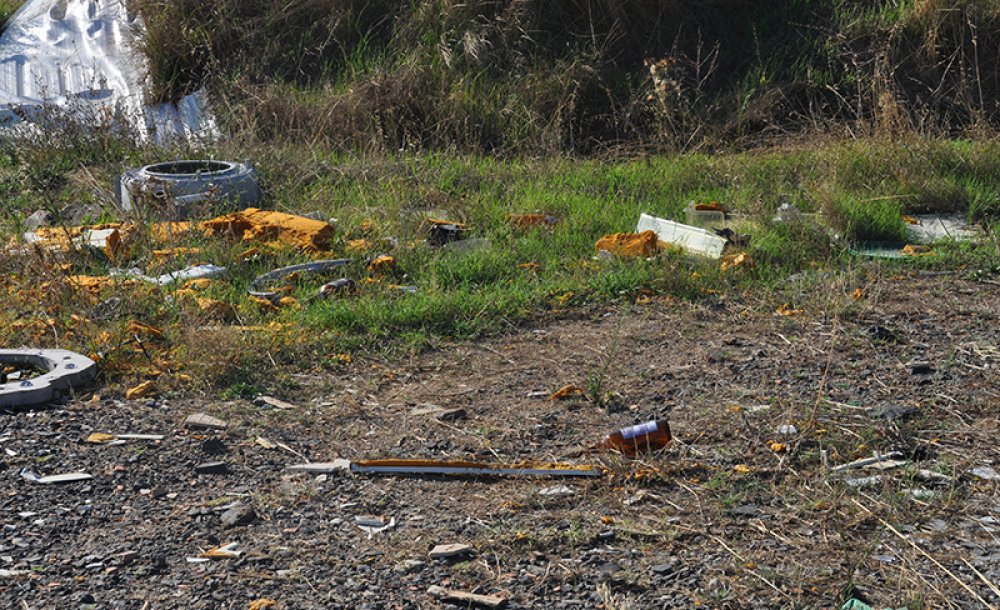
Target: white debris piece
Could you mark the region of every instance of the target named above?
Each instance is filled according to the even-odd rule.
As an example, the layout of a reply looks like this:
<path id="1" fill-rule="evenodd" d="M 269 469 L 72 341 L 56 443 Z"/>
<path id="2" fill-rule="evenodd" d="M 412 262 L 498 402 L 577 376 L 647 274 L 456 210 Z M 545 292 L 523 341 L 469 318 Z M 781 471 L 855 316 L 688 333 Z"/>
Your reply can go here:
<path id="1" fill-rule="evenodd" d="M 92 475 L 82 472 L 78 472 L 54 475 L 46 476 L 42 476 L 30 469 L 24 468 L 20 473 L 23 479 L 41 484 L 52 484 L 76 482 L 93 479 Z"/>
<path id="2" fill-rule="evenodd" d="M 974 468 L 970 471 L 972 475 L 982 480 L 995 481 L 1000 481 L 1000 474 L 993 468 L 989 466 L 981 466 Z"/>
<path id="3" fill-rule="evenodd" d="M 720 258 L 727 241 L 713 232 L 701 228 L 662 219 L 641 213 L 637 228 L 638 233 L 648 230 L 654 231 L 657 235 L 658 240 L 672 245 L 681 247 L 692 253 L 712 258 Z"/>
<path id="4" fill-rule="evenodd" d="M 177 104 L 146 105 L 144 86 L 146 82 L 147 63 L 141 51 L 142 24 L 137 16 L 128 11 L 125 2 L 100 0 L 28 0 L 10 19 L 0 39 L 0 125 L 30 134 L 39 121 L 54 118 L 46 109 L 57 108 L 80 121 L 105 125 L 111 117 L 122 117 L 141 140 L 162 143 L 175 140 L 212 140 L 220 131 L 207 109 L 203 91 L 186 97 Z"/>
<path id="5" fill-rule="evenodd" d="M 368 534 L 370 540 L 374 535 L 395 527 L 396 523 L 394 516 L 387 522 L 382 518 L 374 516 L 355 516 L 355 524 Z"/>

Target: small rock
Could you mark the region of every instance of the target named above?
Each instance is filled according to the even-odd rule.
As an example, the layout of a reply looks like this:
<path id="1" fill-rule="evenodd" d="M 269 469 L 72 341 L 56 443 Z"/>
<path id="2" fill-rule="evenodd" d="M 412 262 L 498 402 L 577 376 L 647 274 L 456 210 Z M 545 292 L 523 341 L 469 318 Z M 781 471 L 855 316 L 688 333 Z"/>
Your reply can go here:
<path id="1" fill-rule="evenodd" d="M 440 421 L 455 421 L 465 419 L 467 416 L 465 409 L 459 408 L 451 409 L 444 410 L 436 414 L 436 419 Z"/>
<path id="2" fill-rule="evenodd" d="M 904 421 L 917 414 L 918 410 L 915 408 L 903 405 L 881 405 L 874 408 L 870 411 L 873 417 L 887 421 Z"/>
<path id="3" fill-rule="evenodd" d="M 740 516 L 755 517 L 761 514 L 760 508 L 755 505 L 749 504 L 745 505 L 742 505 L 735 508 L 729 512 L 733 515 Z"/>
<path id="4" fill-rule="evenodd" d="M 444 559 L 464 555 L 470 552 L 472 548 L 470 545 L 462 544 L 445 544 L 445 545 L 436 545 L 429 553 L 430 558 L 435 559 Z"/>
<path id="5" fill-rule="evenodd" d="M 229 471 L 228 465 L 224 462 L 207 462 L 195 466 L 194 472 L 202 475 L 211 474 L 227 474 Z"/>
<path id="6" fill-rule="evenodd" d="M 201 446 L 202 451 L 207 454 L 214 455 L 223 454 L 227 452 L 227 446 L 221 439 L 209 438 L 204 441 Z"/>
<path id="7" fill-rule="evenodd" d="M 575 491 L 571 488 L 564 485 L 548 487 L 537 492 L 544 497 L 557 497 L 574 495 Z"/>
<path id="8" fill-rule="evenodd" d="M 24 228 L 29 231 L 33 231 L 41 227 L 50 226 L 54 219 L 51 213 L 46 210 L 37 210 L 26 218 L 24 221 Z"/>
<path id="9" fill-rule="evenodd" d="M 873 325 L 867 329 L 867 333 L 872 341 L 884 343 L 899 343 L 899 336 L 893 331 L 881 325 Z"/>
<path id="10" fill-rule="evenodd" d="M 799 433 L 796 426 L 790 424 L 788 425 L 783 425 L 778 428 L 777 431 L 778 434 L 784 436 L 793 436 Z"/>
<path id="11" fill-rule="evenodd" d="M 972 475 L 982 480 L 995 481 L 1000 481 L 1000 474 L 996 470 L 989 466 L 981 466 L 974 468 L 970 471 Z"/>
<path id="12" fill-rule="evenodd" d="M 244 505 L 238 505 L 230 508 L 221 515 L 220 521 L 222 526 L 228 528 L 247 525 L 255 521 L 258 518 L 255 512 L 250 506 Z"/>
<path id="13" fill-rule="evenodd" d="M 185 421 L 185 427 L 192 429 L 224 429 L 228 426 L 227 422 L 203 413 L 196 413 L 189 416 Z"/>
<path id="14" fill-rule="evenodd" d="M 663 564 L 658 564 L 651 567 L 651 571 L 655 574 L 659 575 L 663 575 L 671 573 L 674 569 L 675 565 L 671 563 L 665 563 Z"/>

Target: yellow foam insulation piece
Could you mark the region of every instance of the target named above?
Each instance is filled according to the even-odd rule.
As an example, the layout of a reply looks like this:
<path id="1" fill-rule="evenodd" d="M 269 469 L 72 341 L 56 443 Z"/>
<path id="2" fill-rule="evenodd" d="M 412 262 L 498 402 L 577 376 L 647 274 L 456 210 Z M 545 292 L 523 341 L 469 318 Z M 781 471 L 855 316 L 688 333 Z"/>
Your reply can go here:
<path id="1" fill-rule="evenodd" d="M 326 222 L 281 212 L 249 208 L 236 213 L 222 216 L 202 223 L 206 236 L 225 235 L 244 241 L 261 241 L 273 246 L 288 245 L 308 251 L 319 251 L 328 250 L 333 228 Z"/>
<path id="2" fill-rule="evenodd" d="M 658 242 L 656 234 L 651 229 L 638 234 L 628 233 L 617 233 L 604 236 L 596 244 L 596 251 L 603 250 L 620 257 L 647 257 L 654 256 L 658 250 Z"/>

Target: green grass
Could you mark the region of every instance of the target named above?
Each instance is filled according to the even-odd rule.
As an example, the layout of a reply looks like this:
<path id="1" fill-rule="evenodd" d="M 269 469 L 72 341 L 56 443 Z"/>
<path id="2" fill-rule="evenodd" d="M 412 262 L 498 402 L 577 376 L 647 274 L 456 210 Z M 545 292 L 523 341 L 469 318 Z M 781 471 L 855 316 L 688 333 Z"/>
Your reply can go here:
<path id="1" fill-rule="evenodd" d="M 783 278 L 809 270 L 852 270 L 860 265 L 964 269 L 990 275 L 1000 266 L 994 242 L 937 246 L 938 256 L 892 263 L 861 262 L 845 253 L 850 241 L 902 239 L 902 214 L 931 210 L 963 212 L 992 226 L 1000 187 L 1000 143 L 916 139 L 902 145 L 884 141 L 863 141 L 739 154 L 662 156 L 630 161 L 505 159 L 437 153 L 361 157 L 289 147 L 241 148 L 232 143 L 200 154 L 223 158 L 255 158 L 271 197 L 264 207 L 334 218 L 336 231 L 329 256 L 357 259 L 345 272 L 361 286 L 356 296 L 322 300 L 313 295 L 325 278 L 303 278 L 293 289 L 303 308 L 267 313 L 244 297 L 246 288 L 258 273 L 304 260 L 301 253 L 285 250 L 242 263 L 237 256 L 246 246 L 201 237 L 183 245 L 201 247 L 204 252 L 176 261 L 177 266 L 207 261 L 229 267 L 230 277 L 203 294 L 235 305 L 241 324 L 288 323 L 278 336 L 217 337 L 208 341 L 192 329 L 203 323 L 183 307 L 164 298 L 171 289 L 137 296 L 124 292 L 135 318 L 165 327 L 174 356 L 205 365 L 198 373 L 225 386 L 262 384 L 256 372 L 270 361 L 291 362 L 304 355 L 322 363 L 345 351 L 420 349 L 444 339 L 468 339 L 508 331 L 531 320 L 592 306 L 631 302 L 644 293 L 707 301 L 733 297 L 782 303 Z M 160 158 L 189 156 L 190 151 L 116 147 L 77 138 L 64 148 L 24 145 L 12 150 L 0 170 L 0 185 L 32 185 L 4 203 L 1 216 L 8 235 L 17 232 L 22 217 L 41 206 L 58 211 L 61 204 L 95 197 L 92 183 L 74 178 L 84 172 L 108 192 L 120 168 Z M 605 233 L 634 230 L 640 212 L 683 221 L 687 201 L 716 199 L 732 210 L 736 228 L 751 235 L 748 251 L 757 263 L 756 269 L 722 273 L 717 262 L 668 252 L 652 260 L 595 259 L 594 243 Z M 489 240 L 489 248 L 462 254 L 423 245 L 420 223 L 429 215 L 468 223 L 470 236 Z M 80 308 L 71 295 L 56 293 L 10 307 L 12 311 L 45 309 L 66 323 Z M 364 259 L 383 251 L 398 259 L 395 273 L 368 285 Z M 510 213 L 541 212 L 559 218 L 557 226 L 523 231 L 511 228 Z M 800 224 L 772 223 L 776 208 L 787 201 L 816 216 Z M 109 263 L 93 258 L 77 258 L 70 273 L 104 274 Z M 96 330 L 120 328 L 128 318 L 103 323 L 76 339 L 85 351 L 96 345 Z M 348 252 L 346 242 L 363 237 L 378 246 L 364 255 Z M 147 248 L 139 246 L 127 264 L 146 268 L 151 263 Z M 32 342 L 27 330 L 11 331 L 11 341 Z M 416 286 L 416 294 L 402 293 L 392 285 Z M 18 271 L 16 260 L 9 260 L 7 271 Z"/>

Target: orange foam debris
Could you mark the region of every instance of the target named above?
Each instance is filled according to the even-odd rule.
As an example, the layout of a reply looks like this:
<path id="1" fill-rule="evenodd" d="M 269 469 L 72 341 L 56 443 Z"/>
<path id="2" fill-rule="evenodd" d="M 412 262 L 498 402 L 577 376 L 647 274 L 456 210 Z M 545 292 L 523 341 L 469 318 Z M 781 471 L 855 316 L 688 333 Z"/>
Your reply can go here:
<path id="1" fill-rule="evenodd" d="M 596 244 L 596 251 L 603 250 L 620 257 L 647 257 L 654 256 L 658 250 L 657 234 L 650 229 L 637 234 L 629 233 L 616 233 L 602 237 Z"/>

